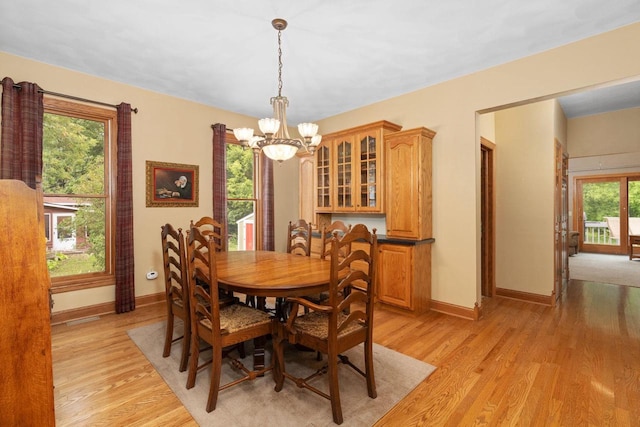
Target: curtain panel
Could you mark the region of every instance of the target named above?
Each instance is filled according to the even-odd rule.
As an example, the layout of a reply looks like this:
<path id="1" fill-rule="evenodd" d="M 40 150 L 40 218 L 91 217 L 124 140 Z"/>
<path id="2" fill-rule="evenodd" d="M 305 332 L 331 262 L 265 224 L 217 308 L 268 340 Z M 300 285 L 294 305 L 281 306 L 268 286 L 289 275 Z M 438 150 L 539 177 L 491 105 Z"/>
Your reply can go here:
<path id="1" fill-rule="evenodd" d="M 2 130 L 0 142 L 0 178 L 22 180 L 31 188 L 36 189 L 36 177 L 42 175 L 43 119 L 44 115 L 43 96 L 42 90 L 36 83 L 22 82 L 16 86 L 11 78 L 5 77 L 2 81 L 3 90 L 1 111 L 2 119 Z"/>
<path id="2" fill-rule="evenodd" d="M 132 168 L 131 105 L 122 103 L 117 106 L 118 123 L 117 146 L 117 172 L 116 195 L 116 225 L 115 248 L 116 265 L 115 269 L 116 289 L 116 313 L 123 313 L 135 310 L 135 281 L 134 258 L 133 215 Z"/>
<path id="3" fill-rule="evenodd" d="M 226 125 L 218 123 L 212 126 L 213 130 L 213 156 L 212 160 L 213 168 L 212 192 L 213 204 L 213 218 L 223 226 L 223 231 L 226 237 L 228 228 L 227 219 L 227 190 L 226 157 Z"/>
<path id="4" fill-rule="evenodd" d="M 260 156 L 261 186 L 260 202 L 262 207 L 263 222 L 262 233 L 262 249 L 271 251 L 275 250 L 274 225 L 274 189 L 273 166 L 273 160 L 269 159 L 263 152 Z"/>

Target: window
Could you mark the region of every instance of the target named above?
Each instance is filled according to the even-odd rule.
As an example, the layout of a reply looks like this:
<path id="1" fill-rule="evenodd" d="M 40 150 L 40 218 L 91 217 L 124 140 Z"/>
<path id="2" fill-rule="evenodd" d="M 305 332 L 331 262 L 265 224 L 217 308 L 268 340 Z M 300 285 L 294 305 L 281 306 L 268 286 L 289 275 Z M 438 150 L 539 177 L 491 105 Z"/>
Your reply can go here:
<path id="1" fill-rule="evenodd" d="M 256 195 L 254 157 L 252 150 L 244 149 L 237 142 L 228 142 L 226 150 L 227 176 L 227 216 L 228 250 L 256 250 L 256 205 L 257 200 Z"/>
<path id="2" fill-rule="evenodd" d="M 116 111 L 45 97 L 44 104 L 45 109 L 43 125 L 43 173 L 42 177 L 47 240 L 47 261 L 53 288 L 58 288 L 58 292 L 114 284 L 113 218 L 112 180 L 115 176 L 115 155 Z"/>

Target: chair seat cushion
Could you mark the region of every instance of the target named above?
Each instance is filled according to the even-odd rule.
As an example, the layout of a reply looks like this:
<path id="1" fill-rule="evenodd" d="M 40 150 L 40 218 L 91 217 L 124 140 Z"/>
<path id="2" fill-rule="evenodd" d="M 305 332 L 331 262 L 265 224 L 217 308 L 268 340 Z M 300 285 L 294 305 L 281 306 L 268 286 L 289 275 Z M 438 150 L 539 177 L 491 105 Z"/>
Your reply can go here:
<path id="1" fill-rule="evenodd" d="M 295 319 L 294 326 L 297 331 L 313 336 L 320 339 L 327 339 L 328 335 L 329 315 L 321 312 L 310 312 L 310 313 L 299 316 Z M 351 322 L 345 329 L 340 332 L 339 337 L 345 336 L 356 330 L 365 328 L 358 322 Z M 345 320 L 347 316 L 343 313 L 338 313 L 338 325 Z"/>
<path id="2" fill-rule="evenodd" d="M 255 326 L 261 324 L 267 324 L 271 322 L 271 316 L 267 313 L 247 306 L 243 304 L 234 304 L 229 306 L 220 307 L 220 320 L 221 330 L 225 333 L 230 334 L 252 326 Z M 212 325 L 210 319 L 202 319 L 200 322 L 209 329 L 212 329 Z"/>

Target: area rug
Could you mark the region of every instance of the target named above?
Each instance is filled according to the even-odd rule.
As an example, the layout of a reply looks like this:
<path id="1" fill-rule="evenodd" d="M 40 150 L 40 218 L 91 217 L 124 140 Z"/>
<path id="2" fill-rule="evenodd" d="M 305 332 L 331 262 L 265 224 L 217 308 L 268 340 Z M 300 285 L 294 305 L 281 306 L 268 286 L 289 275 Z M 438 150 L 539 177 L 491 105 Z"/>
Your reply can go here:
<path id="1" fill-rule="evenodd" d="M 208 414 L 205 409 L 210 380 L 209 367 L 198 372 L 195 388 L 186 390 L 187 372 L 179 373 L 180 344 L 174 344 L 170 357 L 162 358 L 164 338 L 165 321 L 154 324 L 129 330 L 129 335 L 187 409 L 200 426 L 249 426 L 262 425 L 285 426 L 330 426 L 334 425 L 329 401 L 307 390 L 299 388 L 289 381 L 285 381 L 283 390 L 277 394 L 274 389 L 274 381 L 270 373 L 253 381 L 248 381 L 220 392 L 216 409 Z M 371 426 L 420 383 L 434 371 L 435 367 L 384 347 L 374 344 L 374 368 L 377 390 L 377 399 L 368 398 L 365 379 L 347 366 L 339 366 L 340 393 L 344 421 L 342 426 Z M 290 345 L 285 348 L 286 369 L 296 375 L 302 371 L 309 374 L 323 362 L 316 361 L 316 353 L 299 351 Z M 363 369 L 362 345 L 344 353 L 358 366 Z M 225 358 L 222 373 L 222 384 L 238 376 Z M 315 383 L 328 392 L 328 384 L 325 375 Z M 243 361 L 251 367 L 252 349 L 248 343 L 247 356 Z M 176 334 L 182 327 L 180 321 L 176 321 Z M 202 358 L 210 357 L 211 351 L 200 354 Z M 267 349 L 267 364 L 271 355 L 269 344 Z"/>
<path id="2" fill-rule="evenodd" d="M 637 287 L 640 287 L 640 259 L 629 260 L 628 255 L 620 255 L 598 254 L 582 252 L 569 257 L 569 264 L 570 278 L 580 280 Z"/>

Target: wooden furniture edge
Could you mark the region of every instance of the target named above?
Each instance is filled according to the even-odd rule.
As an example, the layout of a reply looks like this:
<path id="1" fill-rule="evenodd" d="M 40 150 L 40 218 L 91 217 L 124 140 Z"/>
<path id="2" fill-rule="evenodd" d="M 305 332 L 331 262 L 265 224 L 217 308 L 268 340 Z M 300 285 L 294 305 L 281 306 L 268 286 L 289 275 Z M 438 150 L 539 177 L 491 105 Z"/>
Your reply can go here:
<path id="1" fill-rule="evenodd" d="M 401 130 L 402 126 L 395 123 L 384 120 L 373 122 L 365 124 L 355 126 L 350 128 L 342 129 L 323 135 L 323 139 L 328 139 L 336 137 L 347 134 L 355 133 L 374 128 L 386 129 L 389 132 L 397 132 Z"/>

